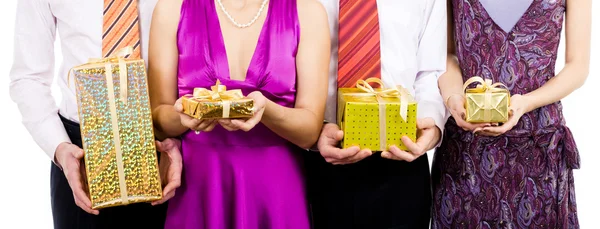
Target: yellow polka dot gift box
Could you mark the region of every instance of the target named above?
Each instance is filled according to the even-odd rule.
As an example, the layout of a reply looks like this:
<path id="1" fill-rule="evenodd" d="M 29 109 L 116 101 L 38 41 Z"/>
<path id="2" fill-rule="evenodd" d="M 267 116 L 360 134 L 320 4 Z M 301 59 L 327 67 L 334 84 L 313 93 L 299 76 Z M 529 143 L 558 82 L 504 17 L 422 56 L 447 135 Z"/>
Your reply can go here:
<path id="1" fill-rule="evenodd" d="M 338 109 L 337 116 L 338 124 L 344 133 L 344 137 L 341 144 L 342 148 L 346 148 L 354 146 L 358 146 L 362 149 L 369 149 L 375 152 L 383 151 L 387 150 L 390 146 L 394 145 L 403 150 L 407 150 L 406 146 L 402 143 L 401 138 L 407 136 L 414 141 L 416 140 L 417 128 L 416 124 L 417 114 L 417 103 L 407 90 L 399 86 L 395 88 L 383 88 L 383 84 L 380 79 L 374 78 L 368 78 L 370 79 L 358 81 L 356 88 L 338 88 Z M 381 88 L 375 88 L 371 87 L 370 83 L 378 84 Z"/>

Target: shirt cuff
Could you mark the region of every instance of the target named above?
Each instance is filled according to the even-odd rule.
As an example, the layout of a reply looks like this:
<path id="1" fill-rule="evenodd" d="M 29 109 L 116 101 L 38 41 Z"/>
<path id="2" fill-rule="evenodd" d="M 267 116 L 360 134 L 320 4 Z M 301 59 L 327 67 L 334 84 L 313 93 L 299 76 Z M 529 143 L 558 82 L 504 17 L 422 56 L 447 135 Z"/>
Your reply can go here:
<path id="1" fill-rule="evenodd" d="M 71 143 L 71 141 L 67 133 L 63 124 L 57 114 L 52 116 L 40 122 L 25 124 L 28 130 L 38 145 L 50 158 L 54 163 L 58 165 L 55 159 L 55 153 L 58 146 L 62 143 L 66 142 Z"/>
<path id="2" fill-rule="evenodd" d="M 436 148 L 440 146 L 442 142 L 444 134 L 445 126 L 445 124 L 447 120 L 446 110 L 445 109 L 441 110 L 436 106 L 432 104 L 428 104 L 424 103 L 418 105 L 418 112 L 417 117 L 418 119 L 427 118 L 432 118 L 434 121 L 436 126 L 439 128 L 440 132 L 440 138 L 438 142 L 436 144 L 434 148 Z"/>

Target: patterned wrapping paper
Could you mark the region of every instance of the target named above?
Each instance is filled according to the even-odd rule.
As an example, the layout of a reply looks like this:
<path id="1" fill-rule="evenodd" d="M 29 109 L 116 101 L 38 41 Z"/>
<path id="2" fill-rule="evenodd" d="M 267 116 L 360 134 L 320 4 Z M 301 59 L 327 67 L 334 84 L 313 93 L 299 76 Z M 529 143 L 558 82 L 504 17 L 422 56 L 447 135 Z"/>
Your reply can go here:
<path id="1" fill-rule="evenodd" d="M 210 91 L 204 88 L 194 88 L 194 95 L 187 95 L 182 97 L 183 112 L 188 115 L 197 119 L 211 119 L 234 118 L 248 118 L 253 116 L 253 107 L 254 103 L 252 99 L 245 99 L 241 91 L 242 90 L 227 90 L 225 86 L 220 84 L 220 81 L 217 81 L 216 85 L 212 86 Z"/>
<path id="2" fill-rule="evenodd" d="M 71 69 L 75 79 L 83 145 L 85 154 L 84 158 L 90 197 L 93 209 L 97 209 L 140 202 L 147 202 L 162 199 L 162 191 L 158 168 L 153 129 L 144 60 L 135 59 L 110 58 L 112 59 L 93 60 L 89 63 Z"/>
<path id="3" fill-rule="evenodd" d="M 505 86 L 500 83 L 496 83 L 492 84 L 492 81 L 488 79 L 484 79 L 480 77 L 473 77 L 464 83 L 465 97 L 466 101 L 465 105 L 466 111 L 466 121 L 472 123 L 485 123 L 489 122 L 494 123 L 502 123 L 508 121 L 509 113 L 510 93 L 506 88 L 500 88 Z M 478 83 L 477 87 L 468 89 L 466 88 L 473 83 Z"/>
<path id="4" fill-rule="evenodd" d="M 338 91 L 338 123 L 341 129 L 344 133 L 344 138 L 342 141 L 342 147 L 347 148 L 353 146 L 358 146 L 362 149 L 369 149 L 373 151 L 382 151 L 387 150 L 390 145 L 395 145 L 403 150 L 407 150 L 406 146 L 402 143 L 401 138 L 407 136 L 414 141 L 416 140 L 417 130 L 416 124 L 417 116 L 417 104 L 413 97 L 404 89 L 400 87 L 392 89 L 374 89 L 370 87 L 368 83 L 376 83 L 382 85 L 380 79 L 369 79 L 365 81 L 359 81 L 356 88 L 340 88 Z"/>

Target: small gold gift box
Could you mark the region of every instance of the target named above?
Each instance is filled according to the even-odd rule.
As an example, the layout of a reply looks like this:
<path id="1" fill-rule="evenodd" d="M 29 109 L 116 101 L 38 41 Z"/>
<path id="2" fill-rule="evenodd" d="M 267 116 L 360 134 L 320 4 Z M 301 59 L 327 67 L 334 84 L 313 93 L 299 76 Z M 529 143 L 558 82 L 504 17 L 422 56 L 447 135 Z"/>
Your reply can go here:
<path id="1" fill-rule="evenodd" d="M 253 100 L 245 98 L 240 90 L 227 90 L 225 86 L 220 84 L 218 79 L 216 85 L 212 86 L 210 91 L 204 88 L 195 88 L 192 95 L 183 96 L 182 100 L 183 112 L 192 117 L 199 119 L 212 119 L 235 118 L 248 118 L 253 116 Z"/>
<path id="2" fill-rule="evenodd" d="M 502 123 L 507 121 L 509 116 L 510 93 L 501 82 L 492 84 L 492 81 L 488 79 L 484 79 L 476 76 L 471 78 L 464 84 L 464 88 L 466 101 L 465 105 L 466 107 L 466 121 L 472 123 Z M 478 83 L 477 88 L 466 88 L 473 83 Z"/>
<path id="3" fill-rule="evenodd" d="M 162 199 L 162 189 L 159 175 L 152 120 L 145 67 L 145 62 L 140 59 L 127 59 L 123 58 L 133 50 L 129 47 L 122 50 L 114 57 L 103 59 L 91 59 L 88 63 L 75 67 L 71 71 L 75 79 L 79 118 L 81 125 L 81 134 L 85 155 L 84 159 L 90 198 L 93 209 L 97 209 L 140 202 L 149 202 Z"/>
<path id="4" fill-rule="evenodd" d="M 371 78 L 366 80 L 361 80 L 357 82 L 357 88 L 342 88 L 338 89 L 338 123 L 341 129 L 344 133 L 344 138 L 342 141 L 342 147 L 347 148 L 353 146 L 358 146 L 362 149 L 369 149 L 373 151 L 386 151 L 390 145 L 395 145 L 403 150 L 407 150 L 406 146 L 402 143 L 401 138 L 407 136 L 414 141 L 416 140 L 417 130 L 416 122 L 417 108 L 417 104 L 413 97 L 403 88 L 399 86 L 396 88 L 383 88 L 383 83 L 378 78 Z M 375 83 L 382 87 L 376 89 L 372 88 L 368 83 Z"/>

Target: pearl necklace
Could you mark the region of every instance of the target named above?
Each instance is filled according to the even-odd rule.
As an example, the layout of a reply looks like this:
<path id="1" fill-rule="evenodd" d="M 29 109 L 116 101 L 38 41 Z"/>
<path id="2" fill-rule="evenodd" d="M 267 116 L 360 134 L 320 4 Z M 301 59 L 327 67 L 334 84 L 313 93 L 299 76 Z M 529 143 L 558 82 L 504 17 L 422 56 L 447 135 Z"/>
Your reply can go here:
<path id="1" fill-rule="evenodd" d="M 218 4 L 219 4 L 221 9 L 226 16 L 236 27 L 241 28 L 245 28 L 250 26 L 255 23 L 257 19 L 258 19 L 265 7 L 268 0 L 263 0 L 262 4 L 257 13 L 251 21 L 245 24 L 241 24 L 236 21 L 229 13 L 225 8 L 223 4 L 222 5 L 222 0 L 217 0 Z"/>

